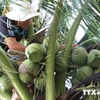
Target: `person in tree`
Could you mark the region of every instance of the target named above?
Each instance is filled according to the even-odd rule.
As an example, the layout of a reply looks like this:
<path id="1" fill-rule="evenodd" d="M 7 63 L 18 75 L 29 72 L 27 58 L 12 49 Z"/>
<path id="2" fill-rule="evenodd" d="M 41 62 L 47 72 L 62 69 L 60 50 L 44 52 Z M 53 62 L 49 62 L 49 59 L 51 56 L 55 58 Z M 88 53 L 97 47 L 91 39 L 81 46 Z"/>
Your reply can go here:
<path id="1" fill-rule="evenodd" d="M 32 21 L 32 18 L 36 16 L 39 16 L 40 14 L 40 13 L 34 10 L 30 2 L 24 1 L 18 1 L 14 2 L 14 3 L 10 5 L 10 9 L 9 12 L 8 12 L 4 15 L 0 16 L 0 45 L 3 46 L 3 50 L 6 45 L 8 49 L 13 50 L 24 52 L 26 47 L 19 42 L 21 39 L 26 38 L 28 29 Z M 12 99 L 13 100 L 20 100 L 20 99 L 17 94 L 15 90 L 13 90 Z"/>
<path id="2" fill-rule="evenodd" d="M 0 16 L 0 41 L 1 45 L 4 44 L 2 45 L 7 45 L 7 47 L 11 50 L 15 50 L 24 52 L 25 50 L 25 46 L 24 46 L 18 42 L 21 40 L 21 39 L 26 37 L 27 36 L 27 32 L 28 28 L 30 25 L 32 21 L 32 18 L 36 16 L 38 16 L 41 14 L 38 12 L 34 11 L 34 9 L 32 7 L 31 3 L 26 1 L 22 2 L 24 1 L 17 1 L 13 3 L 10 7 L 10 11 L 5 14 L 5 16 Z"/>

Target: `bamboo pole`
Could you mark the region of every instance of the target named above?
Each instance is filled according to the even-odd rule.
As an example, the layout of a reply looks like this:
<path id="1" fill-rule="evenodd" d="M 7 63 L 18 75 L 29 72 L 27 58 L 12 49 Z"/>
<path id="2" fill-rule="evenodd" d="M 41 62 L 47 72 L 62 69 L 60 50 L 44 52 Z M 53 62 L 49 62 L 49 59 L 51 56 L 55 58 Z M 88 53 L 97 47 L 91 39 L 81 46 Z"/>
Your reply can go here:
<path id="1" fill-rule="evenodd" d="M 46 73 L 46 100 L 55 100 L 56 96 L 55 95 L 55 86 L 54 71 L 54 67 L 55 61 L 54 63 L 55 59 L 55 48 L 56 40 L 58 29 L 59 24 L 62 10 L 63 6 L 62 4 L 62 0 L 58 0 L 57 6 L 56 6 L 54 18 L 51 26 L 50 34 L 48 48 L 47 56 L 48 56 L 47 60 Z"/>

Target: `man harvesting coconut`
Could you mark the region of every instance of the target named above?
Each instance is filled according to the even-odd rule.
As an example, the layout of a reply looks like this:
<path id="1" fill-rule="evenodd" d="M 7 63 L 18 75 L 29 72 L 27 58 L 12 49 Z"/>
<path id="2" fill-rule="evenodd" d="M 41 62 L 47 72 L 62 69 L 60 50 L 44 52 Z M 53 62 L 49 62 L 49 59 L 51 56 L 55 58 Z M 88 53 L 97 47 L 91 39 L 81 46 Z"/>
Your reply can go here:
<path id="1" fill-rule="evenodd" d="M 32 10 L 32 6 L 29 2 L 25 1 L 17 1 L 15 2 L 10 6 L 11 8 L 10 12 L 7 12 L 5 16 L 0 16 L 0 43 L 8 47 L 8 49 L 13 50 L 24 52 L 26 47 L 23 45 L 18 42 L 23 38 L 26 37 L 27 33 L 27 31 L 32 21 L 32 17 L 39 16 L 40 14 L 39 12 L 35 12 L 33 8 Z M 12 100 L 20 100 L 16 94 L 17 93 L 13 93 Z"/>
<path id="2" fill-rule="evenodd" d="M 24 52 L 25 50 L 25 46 L 24 46 L 18 42 L 23 38 L 26 37 L 27 33 L 27 30 L 31 23 L 32 19 L 32 17 L 39 16 L 40 14 L 39 12 L 35 12 L 30 3 L 26 1 L 25 2 L 21 1 L 17 1 L 11 5 L 11 11 L 6 13 L 6 15 L 4 16 L 0 16 L 0 42 L 6 45 L 7 45 L 10 50 L 15 50 Z"/>

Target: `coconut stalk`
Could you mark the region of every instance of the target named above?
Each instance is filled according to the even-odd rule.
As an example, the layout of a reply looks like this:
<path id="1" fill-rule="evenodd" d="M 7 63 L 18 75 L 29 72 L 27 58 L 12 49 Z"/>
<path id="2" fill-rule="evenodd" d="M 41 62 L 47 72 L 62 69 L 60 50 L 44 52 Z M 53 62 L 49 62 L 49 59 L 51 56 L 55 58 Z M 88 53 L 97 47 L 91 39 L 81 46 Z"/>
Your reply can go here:
<path id="1" fill-rule="evenodd" d="M 33 21 L 32 21 L 28 29 L 27 39 L 29 40 L 34 34 L 33 23 Z"/>
<path id="2" fill-rule="evenodd" d="M 56 97 L 57 97 L 65 92 L 66 88 L 65 90 L 65 85 L 66 73 L 66 69 L 65 71 L 57 73 L 56 73 L 55 77 L 55 81 L 56 87 L 55 85 L 56 89 Z"/>
<path id="3" fill-rule="evenodd" d="M 60 73 L 57 73 L 55 77 L 55 82 L 57 83 L 56 86 L 56 96 L 58 96 L 63 93 L 64 93 L 65 89 L 66 91 L 65 84 L 65 83 L 67 75 L 66 75 L 68 67 L 68 63 L 70 54 L 72 47 L 73 42 L 76 34 L 76 32 L 80 24 L 82 17 L 81 13 L 79 13 L 76 18 L 71 27 L 66 38 L 66 45 L 63 57 L 66 62 L 67 66 L 66 65 L 66 70 Z"/>
<path id="4" fill-rule="evenodd" d="M 56 7 L 54 16 L 53 21 L 51 25 L 50 34 L 48 48 L 47 56 L 48 56 L 47 60 L 46 73 L 46 100 L 55 100 L 55 96 L 56 98 L 55 93 L 55 84 L 54 73 L 54 69 L 55 65 L 54 67 L 55 63 L 55 52 L 56 40 L 58 29 L 59 24 L 62 10 L 63 7 L 62 0 L 58 0 L 57 6 Z"/>
<path id="5" fill-rule="evenodd" d="M 80 12 L 75 19 L 67 35 L 66 40 L 66 45 L 63 57 L 64 59 L 67 63 L 68 65 L 68 62 L 70 54 L 74 40 L 76 33 L 81 21 L 82 17 L 81 13 Z"/>
<path id="6" fill-rule="evenodd" d="M 66 70 L 60 73 L 57 73 L 55 77 L 56 87 L 56 95 L 58 96 L 63 93 L 64 93 L 65 89 L 66 91 L 65 84 L 65 83 L 67 75 L 66 75 L 68 67 L 68 62 L 70 54 L 72 47 L 73 42 L 76 34 L 76 32 L 78 28 L 78 27 L 80 24 L 82 17 L 83 16 L 79 13 L 76 18 L 71 27 L 66 38 L 66 45 L 64 53 L 64 56 L 63 57 L 67 64 L 66 69 Z"/>
<path id="7" fill-rule="evenodd" d="M 71 51 L 73 42 L 74 42 L 74 37 L 75 39 L 76 32 L 80 24 L 82 17 L 81 13 L 79 13 L 75 19 L 75 20 L 72 25 L 68 33 L 66 40 L 66 45 L 63 57 L 67 64 L 67 67 L 68 67 L 68 62 Z M 66 67 L 65 73 L 60 73 L 62 77 L 62 81 L 60 81 L 60 83 L 55 85 L 59 86 L 57 85 L 62 86 L 63 90 L 66 90 L 64 89 L 65 87 L 65 83 L 67 75 L 66 74 L 68 68 L 67 69 Z M 61 82 L 61 85 L 58 85 L 60 84 Z"/>
<path id="8" fill-rule="evenodd" d="M 29 27 L 27 33 L 28 33 L 27 36 L 28 41 L 34 34 L 33 21 L 33 19 Z M 27 0 L 25 1 L 31 2 L 31 0 Z"/>
<path id="9" fill-rule="evenodd" d="M 19 95 L 21 99 L 22 100 L 32 100 L 32 98 L 33 98 L 25 84 L 20 81 L 19 76 L 16 70 L 12 64 L 9 59 L 6 55 L 3 49 L 0 47 L 0 66 L 3 71 L 5 74 L 6 75 L 7 75 L 13 86 Z"/>

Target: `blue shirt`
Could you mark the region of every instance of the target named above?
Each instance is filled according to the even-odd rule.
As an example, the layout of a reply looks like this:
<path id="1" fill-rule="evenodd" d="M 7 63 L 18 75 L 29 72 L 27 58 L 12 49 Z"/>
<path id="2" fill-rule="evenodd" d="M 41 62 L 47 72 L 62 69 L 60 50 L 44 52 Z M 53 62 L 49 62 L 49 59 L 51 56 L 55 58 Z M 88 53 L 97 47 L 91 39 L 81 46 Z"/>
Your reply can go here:
<path id="1" fill-rule="evenodd" d="M 27 30 L 25 30 L 20 27 L 15 25 L 13 20 L 8 19 L 6 16 L 0 16 L 0 42 L 4 43 L 4 38 L 7 37 L 12 37 L 16 38 L 17 41 L 20 41 L 21 39 L 26 37 Z"/>

